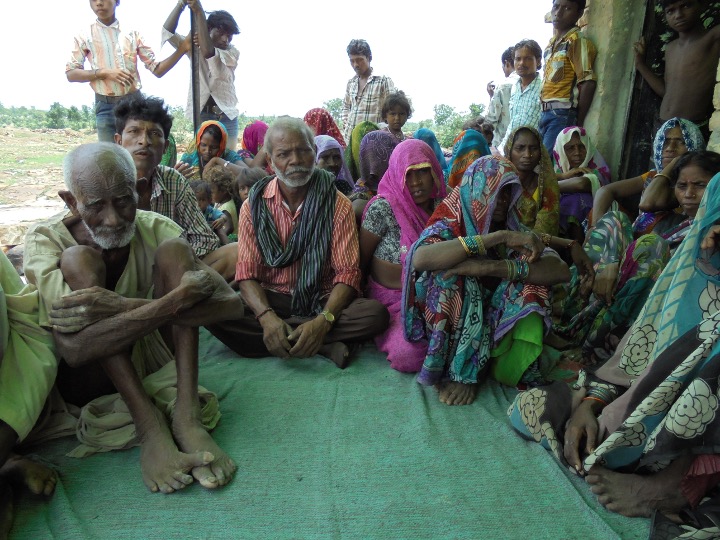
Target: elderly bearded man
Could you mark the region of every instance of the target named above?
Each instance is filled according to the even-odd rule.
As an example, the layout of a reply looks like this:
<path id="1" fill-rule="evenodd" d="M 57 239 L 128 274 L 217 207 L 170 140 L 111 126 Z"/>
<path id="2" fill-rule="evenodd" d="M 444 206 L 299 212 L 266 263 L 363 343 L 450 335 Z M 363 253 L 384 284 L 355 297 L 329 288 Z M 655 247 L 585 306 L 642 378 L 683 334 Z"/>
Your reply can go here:
<path id="1" fill-rule="evenodd" d="M 237 321 L 225 323 L 208 328 L 222 341 L 241 355 L 253 357 L 269 356 L 305 358 L 318 354 L 331 358 L 341 369 L 347 365 L 349 354 L 347 343 L 364 341 L 385 330 L 389 317 L 385 307 L 375 300 L 354 299 L 359 291 L 360 281 L 358 234 L 351 202 L 334 188 L 334 175 L 315 167 L 316 151 L 313 132 L 301 119 L 281 116 L 267 130 L 264 144 L 276 176 L 264 178 L 254 186 L 247 201 L 241 208 L 238 227 L 238 259 L 235 276 L 243 298 L 254 314 Z"/>
<path id="2" fill-rule="evenodd" d="M 33 226 L 26 237 L 25 272 L 30 282 L 36 285 L 40 296 L 39 325 L 52 328 L 60 362 L 56 385 L 66 401 L 78 405 L 117 390 L 127 406 L 141 447 L 140 461 L 143 479 L 149 490 L 170 493 L 198 480 L 205 487 L 213 488 L 228 483 L 237 466 L 217 445 L 201 424 L 201 409 L 198 394 L 198 326 L 243 315 L 243 303 L 216 272 L 201 263 L 188 243 L 181 237 L 182 229 L 170 219 L 156 213 L 137 210 L 136 171 L 131 155 L 117 144 L 95 143 L 78 147 L 69 153 L 64 162 L 66 190 L 59 193 L 71 212 Z M 142 377 L 175 359 L 177 374 L 177 398 L 172 418 L 172 433 L 165 418 L 143 387 Z M 175 352 L 174 358 L 157 330 L 166 326 Z"/>

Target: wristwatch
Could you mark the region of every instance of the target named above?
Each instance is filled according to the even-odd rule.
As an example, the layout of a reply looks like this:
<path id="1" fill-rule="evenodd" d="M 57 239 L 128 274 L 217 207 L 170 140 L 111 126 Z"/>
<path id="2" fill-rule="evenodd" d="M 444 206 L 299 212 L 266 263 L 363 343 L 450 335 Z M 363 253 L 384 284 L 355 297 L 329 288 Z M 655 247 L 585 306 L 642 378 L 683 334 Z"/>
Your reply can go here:
<path id="1" fill-rule="evenodd" d="M 335 318 L 334 314 L 327 309 L 325 309 L 320 313 L 331 326 L 335 323 Z"/>

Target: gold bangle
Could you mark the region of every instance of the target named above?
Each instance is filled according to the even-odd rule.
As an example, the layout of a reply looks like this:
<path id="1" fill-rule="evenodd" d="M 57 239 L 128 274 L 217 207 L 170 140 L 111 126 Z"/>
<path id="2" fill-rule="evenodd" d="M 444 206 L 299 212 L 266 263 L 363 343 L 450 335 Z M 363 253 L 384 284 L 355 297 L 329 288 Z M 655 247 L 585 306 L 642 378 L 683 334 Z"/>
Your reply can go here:
<path id="1" fill-rule="evenodd" d="M 467 257 L 471 256 L 471 252 L 464 239 L 461 235 L 458 239 L 466 253 Z"/>
<path id="2" fill-rule="evenodd" d="M 479 255 L 483 256 L 487 254 L 487 250 L 484 244 L 484 243 L 483 239 L 481 235 L 475 235 L 475 239 L 477 243 Z"/>

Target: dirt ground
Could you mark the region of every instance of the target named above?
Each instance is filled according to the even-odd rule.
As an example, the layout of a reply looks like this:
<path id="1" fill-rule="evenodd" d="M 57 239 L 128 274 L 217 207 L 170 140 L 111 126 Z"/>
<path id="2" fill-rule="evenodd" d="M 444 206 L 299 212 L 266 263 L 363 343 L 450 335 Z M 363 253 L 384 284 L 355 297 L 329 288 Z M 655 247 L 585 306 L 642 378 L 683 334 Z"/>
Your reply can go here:
<path id="1" fill-rule="evenodd" d="M 42 129 L 34 130 L 6 126 L 0 128 L 0 147 L 4 149 L 0 156 L 0 246 L 10 246 L 22 243 L 25 232 L 32 223 L 63 211 L 64 205 L 57 195 L 58 190 L 64 186 L 62 167 L 62 160 L 68 151 L 79 144 L 96 140 L 95 131 L 80 132 L 68 129 Z"/>

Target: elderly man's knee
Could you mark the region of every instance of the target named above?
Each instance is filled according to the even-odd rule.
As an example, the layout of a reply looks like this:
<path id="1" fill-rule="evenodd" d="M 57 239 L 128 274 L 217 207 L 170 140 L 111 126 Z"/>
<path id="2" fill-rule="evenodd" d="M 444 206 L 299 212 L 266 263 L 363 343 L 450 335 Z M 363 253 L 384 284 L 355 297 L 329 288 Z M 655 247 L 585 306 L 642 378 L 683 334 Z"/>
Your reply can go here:
<path id="1" fill-rule="evenodd" d="M 174 238 L 163 241 L 156 250 L 154 260 L 155 267 L 161 271 L 181 269 L 185 271 L 193 267 L 195 262 L 195 256 L 192 248 L 187 241 L 181 238 Z"/>
<path id="2" fill-rule="evenodd" d="M 88 246 L 79 245 L 70 247 L 63 251 L 60 258 L 60 269 L 66 282 L 73 288 L 87 288 L 95 285 L 104 286 L 106 277 L 106 267 L 100 252 Z"/>

